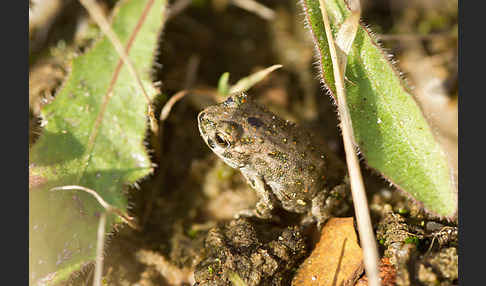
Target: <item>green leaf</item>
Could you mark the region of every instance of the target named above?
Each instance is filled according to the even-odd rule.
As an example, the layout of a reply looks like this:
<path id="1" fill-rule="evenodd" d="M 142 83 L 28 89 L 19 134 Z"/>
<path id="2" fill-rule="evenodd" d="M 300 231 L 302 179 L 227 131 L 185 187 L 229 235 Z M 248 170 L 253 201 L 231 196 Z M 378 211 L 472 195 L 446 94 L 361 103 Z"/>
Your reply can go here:
<path id="1" fill-rule="evenodd" d="M 226 72 L 222 74 L 218 82 L 218 90 L 219 94 L 224 96 L 228 94 L 229 90 L 229 72 Z"/>
<path id="2" fill-rule="evenodd" d="M 95 190 L 108 203 L 126 212 L 127 204 L 123 191 L 127 184 L 132 184 L 144 177 L 152 171 L 152 164 L 143 144 L 147 125 L 146 115 L 148 103 L 141 90 L 107 38 L 103 37 L 89 51 L 73 60 L 70 74 L 53 102 L 43 108 L 42 115 L 45 127 L 42 134 L 30 151 L 29 180 L 29 263 L 31 284 L 45 282 L 51 285 L 67 279 L 72 272 L 91 262 L 95 257 L 96 235 L 99 214 L 104 211 L 92 196 L 81 191 L 48 191 L 52 188 L 67 185 L 79 185 Z M 155 91 L 150 78 L 151 68 L 164 20 L 166 0 L 141 0 L 137 1 L 120 1 L 113 13 L 112 28 L 123 44 L 148 93 L 154 97 Z M 120 222 L 119 218 L 111 216 L 107 222 L 107 231 L 111 231 L 116 223 Z"/>
<path id="3" fill-rule="evenodd" d="M 360 26 L 347 59 L 345 87 L 356 142 L 367 161 L 368 165 L 377 170 L 398 188 L 405 191 L 415 199 L 422 203 L 426 210 L 441 216 L 453 217 L 457 210 L 457 190 L 453 181 L 452 173 L 445 154 L 437 142 L 419 107 L 413 97 L 405 87 L 398 73 L 387 59 L 387 55 L 380 49 L 368 30 Z M 322 81 L 334 97 L 335 89 L 332 63 L 318 0 L 301 0 L 304 9 L 305 17 L 316 47 Z M 351 13 L 343 0 L 325 0 L 334 38 L 341 25 Z"/>

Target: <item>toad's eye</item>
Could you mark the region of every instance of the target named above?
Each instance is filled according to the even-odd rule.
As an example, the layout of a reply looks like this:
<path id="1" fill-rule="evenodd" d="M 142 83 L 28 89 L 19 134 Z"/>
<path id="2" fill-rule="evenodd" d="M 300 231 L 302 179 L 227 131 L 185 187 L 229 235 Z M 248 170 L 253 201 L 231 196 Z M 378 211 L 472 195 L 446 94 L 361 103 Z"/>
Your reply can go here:
<path id="1" fill-rule="evenodd" d="M 219 133 L 216 133 L 215 136 L 215 141 L 219 147 L 226 148 L 230 146 L 230 143 L 223 134 Z"/>

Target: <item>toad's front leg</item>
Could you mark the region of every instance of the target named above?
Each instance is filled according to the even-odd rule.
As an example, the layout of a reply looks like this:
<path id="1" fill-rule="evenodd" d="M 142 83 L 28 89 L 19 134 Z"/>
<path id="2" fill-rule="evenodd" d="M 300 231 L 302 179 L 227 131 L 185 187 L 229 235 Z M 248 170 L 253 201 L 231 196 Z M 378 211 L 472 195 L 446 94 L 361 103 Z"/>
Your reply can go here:
<path id="1" fill-rule="evenodd" d="M 256 205 L 256 208 L 252 210 L 244 210 L 239 212 L 238 216 L 256 216 L 263 219 L 277 219 L 272 213 L 277 203 L 277 200 L 269 186 L 265 182 L 264 178 L 260 175 L 253 171 L 245 169 L 242 169 L 242 173 L 246 179 L 248 183 L 256 192 L 259 199 Z"/>

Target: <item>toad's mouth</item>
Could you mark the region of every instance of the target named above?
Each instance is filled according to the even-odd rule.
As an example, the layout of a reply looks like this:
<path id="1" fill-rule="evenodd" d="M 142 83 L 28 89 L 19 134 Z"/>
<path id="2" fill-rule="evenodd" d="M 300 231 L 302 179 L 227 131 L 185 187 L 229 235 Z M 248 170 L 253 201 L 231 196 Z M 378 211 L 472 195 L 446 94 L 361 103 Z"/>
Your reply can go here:
<path id="1" fill-rule="evenodd" d="M 215 147 L 215 145 L 213 141 L 209 138 L 208 138 L 206 142 L 208 146 L 212 149 L 216 148 Z"/>
<path id="2" fill-rule="evenodd" d="M 197 117 L 198 121 L 198 125 L 201 135 L 206 135 L 206 129 L 204 127 L 204 117 L 206 113 L 203 111 L 199 113 Z"/>

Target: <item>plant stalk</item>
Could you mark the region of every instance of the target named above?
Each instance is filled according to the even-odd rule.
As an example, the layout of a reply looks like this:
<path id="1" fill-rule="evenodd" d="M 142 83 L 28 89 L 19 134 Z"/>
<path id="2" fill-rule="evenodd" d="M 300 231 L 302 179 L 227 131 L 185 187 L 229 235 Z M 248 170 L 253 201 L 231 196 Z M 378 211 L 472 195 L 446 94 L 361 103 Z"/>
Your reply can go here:
<path id="1" fill-rule="evenodd" d="M 359 237 L 363 248 L 364 264 L 366 273 L 368 277 L 369 285 L 376 286 L 380 285 L 378 266 L 378 253 L 374 234 L 371 222 L 365 190 L 358 159 L 354 143 L 354 136 L 349 112 L 346 101 L 346 94 L 344 84 L 344 69 L 340 68 L 339 61 L 326 10 L 324 0 L 319 0 L 330 51 L 333 67 L 337 97 L 338 113 L 340 117 L 340 123 L 343 139 L 350 182 L 354 208 L 357 221 Z"/>
<path id="2" fill-rule="evenodd" d="M 105 243 L 104 236 L 106 224 L 106 212 L 102 212 L 100 216 L 97 237 L 96 259 L 95 264 L 95 272 L 93 280 L 93 286 L 102 286 L 101 281 L 102 274 L 103 268 L 103 263 L 104 241 Z"/>

